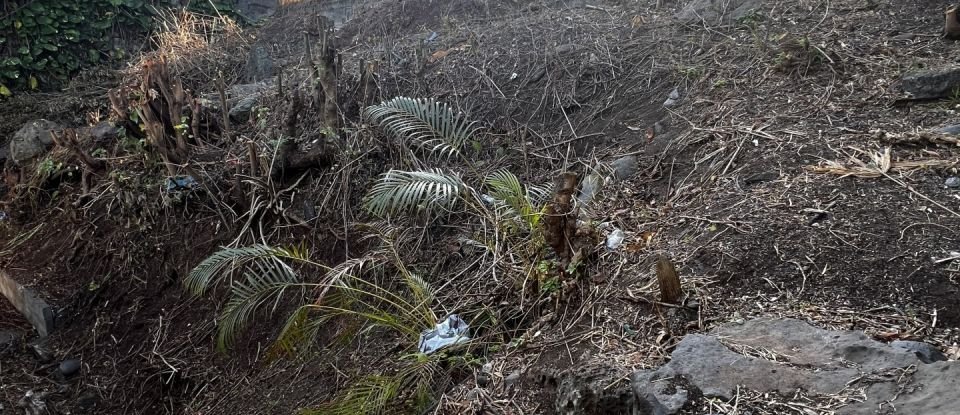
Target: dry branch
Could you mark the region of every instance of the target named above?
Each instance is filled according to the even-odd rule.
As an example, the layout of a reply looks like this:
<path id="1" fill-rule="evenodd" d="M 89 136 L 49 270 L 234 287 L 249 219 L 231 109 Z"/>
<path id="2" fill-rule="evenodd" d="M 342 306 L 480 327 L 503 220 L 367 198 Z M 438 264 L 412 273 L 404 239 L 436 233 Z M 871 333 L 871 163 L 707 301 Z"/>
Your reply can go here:
<path id="1" fill-rule="evenodd" d="M 79 142 L 76 130 L 69 127 L 61 132 L 51 131 L 51 135 L 55 144 L 68 150 L 91 171 L 100 171 L 105 169 L 105 161 L 94 157 L 82 149 Z"/>

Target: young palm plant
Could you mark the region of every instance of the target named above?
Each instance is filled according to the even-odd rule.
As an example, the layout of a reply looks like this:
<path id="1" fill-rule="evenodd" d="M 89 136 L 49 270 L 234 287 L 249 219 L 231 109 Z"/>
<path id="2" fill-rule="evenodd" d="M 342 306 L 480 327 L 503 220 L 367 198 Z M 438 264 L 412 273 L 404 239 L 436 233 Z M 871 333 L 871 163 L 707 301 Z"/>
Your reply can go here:
<path id="1" fill-rule="evenodd" d="M 365 119 L 378 126 L 392 136 L 427 153 L 449 158 L 455 155 L 461 155 L 461 150 L 478 129 L 475 122 L 471 122 L 445 104 L 429 99 L 416 99 L 401 96 L 366 108 L 363 115 Z"/>
<path id="2" fill-rule="evenodd" d="M 397 238 L 405 237 L 397 228 L 389 228 L 384 232 L 374 234 L 383 242 L 381 247 L 360 258 L 347 261 L 332 268 L 311 260 L 303 248 L 287 248 L 256 245 L 240 248 L 225 248 L 209 257 L 192 270 L 184 282 L 185 288 L 195 295 L 202 295 L 218 284 L 225 282 L 229 284 L 227 301 L 220 314 L 217 344 L 221 350 L 228 350 L 258 312 L 275 313 L 285 295 L 293 296 L 300 304 L 289 317 L 274 346 L 276 351 L 293 352 L 305 345 L 309 345 L 323 324 L 337 317 L 357 317 L 368 326 L 383 326 L 416 340 L 421 330 L 433 327 L 437 319 L 430 308 L 433 299 L 432 290 L 426 282 L 413 273 L 402 263 L 396 249 Z M 322 270 L 323 274 L 317 282 L 304 281 L 294 269 L 293 263 Z M 387 280 L 379 282 L 370 281 L 361 277 L 363 272 L 395 270 Z"/>
<path id="3" fill-rule="evenodd" d="M 381 176 L 368 193 L 365 202 L 366 208 L 376 216 L 410 215 L 419 212 L 434 214 L 452 212 L 459 204 L 468 212 L 485 219 L 493 220 L 498 225 L 508 229 L 530 232 L 535 230 L 544 211 L 545 202 L 550 190 L 543 187 L 522 185 L 517 177 L 506 170 L 499 170 L 487 176 L 484 181 L 488 194 L 482 194 L 476 189 L 468 185 L 459 175 L 438 169 L 416 171 L 391 170 Z"/>
<path id="4" fill-rule="evenodd" d="M 275 313 L 284 294 L 294 294 L 299 304 L 289 316 L 270 350 L 272 355 L 293 355 L 314 344 L 322 329 L 335 318 L 344 317 L 360 321 L 359 329 L 383 327 L 401 335 L 412 349 L 424 329 L 436 327 L 437 318 L 431 308 L 435 299 L 433 288 L 402 261 L 399 246 L 412 244 L 410 229 L 373 224 L 369 229 L 380 246 L 361 258 L 349 260 L 331 268 L 311 260 L 304 248 L 286 248 L 257 245 L 240 248 L 224 248 L 195 267 L 184 282 L 185 288 L 195 295 L 203 295 L 221 283 L 229 284 L 228 299 L 220 314 L 217 344 L 221 350 L 229 349 L 257 312 Z M 447 379 L 459 360 L 442 353 L 428 355 L 413 353 L 404 358 L 399 370 L 390 375 L 370 376 L 348 388 L 332 401 L 314 410 L 303 411 L 309 414 L 376 414 L 398 406 L 413 410 L 431 405 L 438 386 Z M 292 264 L 324 270 L 318 282 L 309 282 L 300 277 Z M 355 332 L 340 332 L 341 340 L 351 337 Z M 359 275 L 381 275 L 380 280 L 363 278 Z"/>

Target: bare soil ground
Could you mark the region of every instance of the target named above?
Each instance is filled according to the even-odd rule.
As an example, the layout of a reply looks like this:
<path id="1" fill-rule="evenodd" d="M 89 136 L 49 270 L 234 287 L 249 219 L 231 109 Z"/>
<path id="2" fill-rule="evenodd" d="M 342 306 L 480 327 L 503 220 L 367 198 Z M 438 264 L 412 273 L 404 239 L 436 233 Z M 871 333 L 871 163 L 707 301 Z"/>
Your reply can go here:
<path id="1" fill-rule="evenodd" d="M 588 209 L 593 221 L 626 231 L 623 247 L 609 252 L 600 245 L 576 294 L 550 314 L 523 307 L 509 280 L 453 283 L 437 300 L 461 310 L 495 309 L 517 318 L 515 343 L 483 351 L 493 368 L 491 385 L 476 392 L 477 380 L 468 375 L 446 390 L 435 413 L 555 413 L 553 384 L 566 371 L 613 365 L 621 374 L 662 364 L 683 334 L 708 330 L 717 323 L 763 315 L 799 316 L 822 326 L 864 330 L 882 340 L 915 339 L 937 344 L 955 360 L 960 311 L 956 263 L 934 261 L 955 251 L 960 227 L 960 194 L 942 184 L 955 174 L 960 148 L 880 138 L 957 123 L 956 101 L 903 102 L 896 83 L 904 71 L 952 64 L 956 44 L 937 36 L 943 17 L 940 1 L 769 1 L 756 13 L 726 25 L 679 23 L 673 15 L 684 2 L 602 0 L 594 2 L 465 0 L 438 3 L 383 0 L 359 5 L 355 18 L 339 31 L 345 85 L 355 83 L 361 62 L 380 61 L 381 99 L 399 95 L 443 99 L 490 128 L 480 151 L 489 169 L 506 166 L 530 183 L 545 183 L 566 168 L 588 175 L 624 154 L 640 158 L 639 173 L 625 181 L 609 183 Z M 65 328 L 48 340 L 57 358 L 81 357 L 83 372 L 50 404 L 57 412 L 80 411 L 83 396 L 96 395 L 94 413 L 289 413 L 321 403 L 363 374 L 389 371 L 397 339 L 377 333 L 358 337 L 354 344 L 296 360 L 271 362 L 262 354 L 275 328 L 258 328 L 230 355 L 212 350 L 216 301 L 188 298 L 179 283 L 189 270 L 218 247 L 249 236 L 221 217 L 223 209 L 202 194 L 175 205 L 159 201 L 155 171 L 123 164 L 125 154 L 111 159 L 113 175 L 96 203 L 75 206 L 81 185 L 67 181 L 26 203 L 8 194 L 4 207 L 12 219 L 2 223 L 5 242 L 42 224 L 39 231 L 0 264 L 64 309 Z M 314 204 L 322 214 L 306 228 L 276 219 L 264 236 L 276 244 L 305 242 L 325 262 L 334 264 L 363 250 L 345 223 L 365 220 L 359 212 L 323 209 L 355 202 L 393 156 L 373 151 L 350 169 L 315 172 L 301 182 L 289 205 Z M 84 112 L 108 108 L 103 92 L 91 87 L 88 94 L 17 98 L 0 107 L 0 137 L 30 118 L 45 117 L 76 125 Z M 272 46 L 293 85 L 303 82 L 301 32 L 312 29 L 317 5 L 307 2 L 285 10 L 259 30 L 256 40 Z M 57 390 L 54 372 L 23 349 L 2 357 L 0 402 L 10 408 L 29 390 Z M 652 267 L 659 254 L 676 262 L 690 301 L 699 302 L 699 313 L 680 319 L 658 303 Z M 440 229 L 424 243 L 417 264 L 443 271 L 475 267 L 473 259 L 450 251 L 451 232 Z M 815 170 L 832 162 L 852 168 L 856 159 L 877 172 L 873 156 L 889 150 L 892 165 L 907 161 L 937 162 L 938 168 L 892 169 L 866 178 Z M 212 183 L 227 186 L 224 161 L 244 157 L 244 150 L 224 144 L 204 150 L 202 167 Z M 237 132 L 264 143 L 270 138 L 253 124 Z M 269 122 L 279 122 L 283 101 L 271 96 Z M 10 313 L 0 304 L 0 330 L 25 328 L 5 318 Z M 771 414 L 760 398 L 739 407 Z M 676 88 L 680 104 L 666 109 L 663 103 Z M 709 413 L 710 402 L 702 401 L 688 413 Z M 304 123 L 304 137 L 320 128 L 311 120 Z M 520 373 L 520 382 L 508 389 L 505 378 Z M 345 116 L 357 122 L 355 106 Z"/>

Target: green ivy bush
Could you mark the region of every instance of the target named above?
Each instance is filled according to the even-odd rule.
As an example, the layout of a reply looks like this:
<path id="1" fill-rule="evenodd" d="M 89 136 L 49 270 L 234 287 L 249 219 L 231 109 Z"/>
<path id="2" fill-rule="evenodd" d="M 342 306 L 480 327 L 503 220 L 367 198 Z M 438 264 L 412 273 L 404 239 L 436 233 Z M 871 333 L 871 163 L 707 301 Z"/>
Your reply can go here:
<path id="1" fill-rule="evenodd" d="M 11 95 L 13 91 L 52 88 L 65 83 L 78 69 L 87 66 L 111 62 L 124 58 L 126 54 L 118 39 L 142 38 L 153 29 L 157 8 L 171 3 L 167 0 L 91 0 L 75 1 L 53 0 L 16 0 L 3 2 L 0 6 L 0 96 Z M 214 2 L 219 8 L 224 2 Z M 208 2 L 193 2 L 202 3 L 206 8 Z"/>
<path id="2" fill-rule="evenodd" d="M 66 81 L 73 73 L 86 64 L 95 64 L 122 56 L 122 51 L 113 44 L 114 38 L 120 36 L 135 36 L 145 34 L 151 29 L 154 6 L 146 0 L 88 0 L 81 2 L 70 2 L 59 0 L 17 0 L 12 6 L 8 3 L 0 21 L 0 94 L 11 95 L 11 90 L 34 89 L 58 85 Z"/>

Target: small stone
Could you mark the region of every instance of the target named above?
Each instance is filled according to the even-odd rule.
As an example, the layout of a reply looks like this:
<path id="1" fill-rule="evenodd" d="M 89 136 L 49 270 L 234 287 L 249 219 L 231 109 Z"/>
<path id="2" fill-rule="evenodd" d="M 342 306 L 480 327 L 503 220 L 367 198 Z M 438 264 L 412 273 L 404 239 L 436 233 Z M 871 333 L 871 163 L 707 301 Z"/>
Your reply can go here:
<path id="1" fill-rule="evenodd" d="M 271 78 L 275 73 L 275 65 L 268 46 L 261 44 L 256 44 L 250 49 L 246 70 L 246 77 L 248 81 L 255 82 Z"/>
<path id="2" fill-rule="evenodd" d="M 255 95 L 253 96 L 248 96 L 241 99 L 231 108 L 228 115 L 231 121 L 238 123 L 242 123 L 247 121 L 259 97 Z"/>
<path id="3" fill-rule="evenodd" d="M 470 401 L 474 401 L 479 400 L 479 399 L 481 395 L 481 389 L 479 388 L 473 388 L 467 393 L 466 398 L 466 399 Z"/>
<path id="4" fill-rule="evenodd" d="M 668 97 L 662 105 L 666 108 L 670 108 L 675 106 L 679 103 L 680 97 L 679 88 L 675 87 L 668 96 Z"/>
<path id="5" fill-rule="evenodd" d="M 486 373 L 479 373 L 476 378 L 477 385 L 480 387 L 486 387 L 490 382 L 490 376 Z"/>
<path id="6" fill-rule="evenodd" d="M 98 401 L 98 397 L 97 393 L 91 390 L 86 390 L 79 395 L 76 400 L 78 408 L 83 410 L 87 410 L 91 409 L 95 407 Z"/>
<path id="7" fill-rule="evenodd" d="M 107 121 L 102 121 L 91 128 L 90 133 L 94 140 L 99 142 L 116 140 L 119 136 L 119 129 L 111 123 Z"/>
<path id="8" fill-rule="evenodd" d="M 952 176 L 950 177 L 949 177 L 945 180 L 944 185 L 949 188 L 960 188 L 960 177 Z"/>
<path id="9" fill-rule="evenodd" d="M 638 159 L 634 156 L 626 156 L 618 159 L 611 163 L 611 167 L 613 170 L 613 177 L 615 181 L 620 181 L 632 177 L 638 170 Z"/>
<path id="10" fill-rule="evenodd" d="M 58 370 L 63 376 L 67 377 L 71 376 L 79 371 L 81 367 L 81 363 L 79 359 L 69 359 L 62 361 L 59 365 Z"/>
<path id="11" fill-rule="evenodd" d="M 484 373 L 491 373 L 493 367 L 492 363 L 488 363 L 490 362 L 483 364 L 481 370 Z"/>
<path id="12" fill-rule="evenodd" d="M 506 389 L 510 390 L 517 385 L 521 378 L 521 373 L 518 371 L 514 371 L 504 379 L 504 385 Z"/>
<path id="13" fill-rule="evenodd" d="M 947 357 L 939 350 L 933 346 L 927 343 L 914 341 L 908 341 L 897 340 L 890 343 L 890 346 L 903 349 L 913 352 L 921 362 L 928 364 L 941 361 L 948 361 Z"/>

